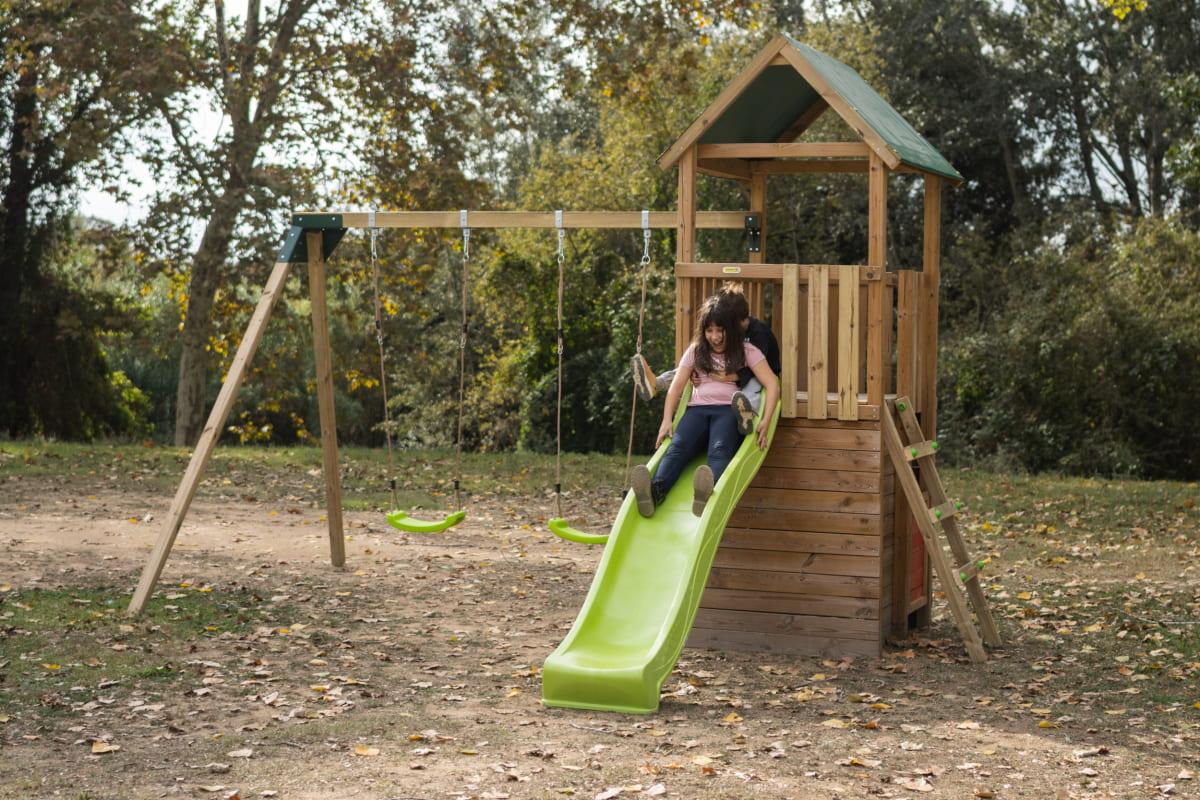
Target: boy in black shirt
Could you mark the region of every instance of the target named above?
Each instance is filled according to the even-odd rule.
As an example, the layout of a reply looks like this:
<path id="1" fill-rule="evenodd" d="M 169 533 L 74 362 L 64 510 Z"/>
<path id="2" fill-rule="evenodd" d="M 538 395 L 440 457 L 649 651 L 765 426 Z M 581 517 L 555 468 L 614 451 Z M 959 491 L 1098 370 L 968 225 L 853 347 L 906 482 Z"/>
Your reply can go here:
<path id="1" fill-rule="evenodd" d="M 735 319 L 739 320 L 743 328 L 745 341 L 752 343 L 763 352 L 772 371 L 778 376 L 781 372 L 781 359 L 778 341 L 769 327 L 760 320 L 750 316 L 749 306 L 740 283 L 726 283 L 719 292 L 719 304 Z M 739 433 L 744 436 L 753 429 L 753 424 L 762 395 L 762 386 L 749 368 L 744 368 L 737 373 L 713 378 L 737 383 L 739 391 L 734 394 L 731 404 L 738 418 Z M 674 376 L 674 370 L 656 376 L 642 356 L 634 355 L 631 363 L 634 380 L 640 397 L 648 402 L 660 391 L 665 391 Z"/>

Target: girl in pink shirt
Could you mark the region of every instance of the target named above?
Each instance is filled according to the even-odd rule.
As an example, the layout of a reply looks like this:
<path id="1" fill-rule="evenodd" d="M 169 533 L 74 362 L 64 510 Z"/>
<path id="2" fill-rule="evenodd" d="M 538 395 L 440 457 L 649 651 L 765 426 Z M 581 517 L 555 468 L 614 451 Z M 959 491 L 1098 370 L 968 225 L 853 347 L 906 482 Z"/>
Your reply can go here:
<path id="1" fill-rule="evenodd" d="M 759 447 L 766 447 L 768 421 L 772 418 L 779 396 L 779 382 L 758 347 L 744 341 L 741 325 L 718 306 L 718 297 L 711 297 L 702 305 L 695 338 L 681 359 L 667 395 L 655 448 L 667 437 L 671 442 L 652 479 L 645 464 L 634 467 L 629 478 L 636 497 L 639 513 L 649 517 L 665 497 L 691 459 L 707 449 L 707 464 L 698 467 L 693 477 L 694 494 L 693 513 L 700 517 L 713 488 L 741 443 L 737 416 L 731 407 L 731 400 L 737 389 L 736 383 L 716 379 L 748 366 L 766 389 L 766 406 L 757 433 Z M 700 377 L 678 427 L 673 430 L 673 418 L 679 402 L 694 372 Z"/>

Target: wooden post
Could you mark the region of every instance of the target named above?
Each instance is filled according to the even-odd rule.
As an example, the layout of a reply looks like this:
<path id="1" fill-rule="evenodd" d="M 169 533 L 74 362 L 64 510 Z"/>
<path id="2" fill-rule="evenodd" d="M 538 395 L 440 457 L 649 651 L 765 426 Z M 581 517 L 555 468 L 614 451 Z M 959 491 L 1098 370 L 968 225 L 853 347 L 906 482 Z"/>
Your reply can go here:
<path id="1" fill-rule="evenodd" d="M 885 271 L 886 256 L 887 204 L 887 187 L 888 173 L 886 165 L 873 152 L 869 159 L 869 174 L 868 265 L 881 267 L 879 279 L 870 283 L 868 293 L 868 312 L 867 385 L 868 403 L 882 408 L 887 385 L 887 374 L 890 370 L 889 347 L 891 320 L 888 288 Z"/>
<path id="2" fill-rule="evenodd" d="M 918 324 L 918 337 L 917 348 L 920 354 L 921 372 L 917 379 L 920 389 L 922 417 L 922 430 L 927 441 L 936 438 L 937 398 L 937 358 L 941 241 L 941 197 L 942 179 L 934 175 L 925 175 L 924 216 L 923 271 L 920 279 L 920 295 L 921 315 Z"/>
<path id="3" fill-rule="evenodd" d="M 676 262 L 691 263 L 695 259 L 696 204 L 697 149 L 693 145 L 684 154 L 679 162 L 677 252 Z M 675 356 L 676 362 L 681 358 L 691 338 L 694 312 L 692 301 L 692 278 L 676 278 L 676 339 Z"/>
<path id="4" fill-rule="evenodd" d="M 782 403 L 781 416 L 787 418 L 797 417 L 797 380 L 799 345 L 799 326 L 800 322 L 799 305 L 799 265 L 789 264 L 783 266 L 782 289 L 782 326 L 781 363 L 782 367 L 781 384 Z"/>
<path id="5" fill-rule="evenodd" d="M 240 386 L 262 336 L 266 323 L 281 292 L 291 264 L 281 260 L 275 265 L 233 360 L 230 369 L 195 448 L 173 500 L 165 523 L 157 541 L 144 566 L 139 582 L 127 611 L 130 616 L 136 616 L 142 612 L 160 576 L 183 521 L 193 499 L 203 472 L 211 456 Z"/>
<path id="6" fill-rule="evenodd" d="M 829 267 L 825 265 L 814 265 L 809 268 L 808 342 L 807 419 L 827 419 L 827 386 L 829 290 L 828 285 Z"/>
<path id="7" fill-rule="evenodd" d="M 748 263 L 757 264 L 765 263 L 767 236 L 768 232 L 766 218 L 767 197 L 766 193 L 767 173 L 756 173 L 751 176 L 750 187 L 750 212 L 758 215 L 760 228 L 760 251 L 756 253 L 750 253 Z"/>
<path id="8" fill-rule="evenodd" d="M 859 351 L 858 342 L 859 290 L 859 266 L 840 266 L 835 268 L 838 276 L 839 308 L 839 317 L 837 347 L 838 351 L 838 418 L 842 420 L 858 420 L 858 381 Z"/>
<path id="9" fill-rule="evenodd" d="M 328 328 L 325 264 L 323 252 L 323 234 L 319 231 L 306 233 L 308 260 L 308 269 L 317 389 L 320 421 L 324 479 L 326 486 L 328 531 L 332 566 L 339 567 L 344 564 L 345 554 L 334 398 L 332 379 L 332 362 Z"/>
<path id="10" fill-rule="evenodd" d="M 919 356 L 920 372 L 915 381 L 919 386 L 922 431 L 926 440 L 935 440 L 937 431 L 937 355 L 941 243 L 941 208 L 942 178 L 932 175 L 925 175 L 923 238 L 923 270 L 920 280 L 920 318 L 918 322 L 917 345 Z M 926 627 L 931 623 L 932 597 L 930 574 L 931 561 L 927 553 L 925 567 L 925 605 L 916 612 L 915 622 L 920 627 Z"/>

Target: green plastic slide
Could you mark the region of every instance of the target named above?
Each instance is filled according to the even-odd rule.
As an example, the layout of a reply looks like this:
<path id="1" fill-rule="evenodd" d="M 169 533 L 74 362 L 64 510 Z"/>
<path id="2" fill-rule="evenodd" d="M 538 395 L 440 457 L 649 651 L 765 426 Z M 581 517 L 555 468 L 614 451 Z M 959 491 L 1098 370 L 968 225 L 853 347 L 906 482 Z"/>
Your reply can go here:
<path id="1" fill-rule="evenodd" d="M 692 515 L 692 474 L 705 460 L 703 455 L 690 464 L 650 519 L 639 515 L 631 492 L 626 494 L 588 594 L 569 634 L 543 664 L 543 703 L 548 706 L 649 714 L 658 708 L 661 687 L 673 668 L 694 621 L 718 544 L 733 509 L 765 458 L 779 418 L 778 404 L 769 428 L 767 449 L 759 449 L 756 435 L 747 436 L 720 480 L 701 518 Z M 669 443 L 665 441 L 648 464 L 653 474 Z"/>

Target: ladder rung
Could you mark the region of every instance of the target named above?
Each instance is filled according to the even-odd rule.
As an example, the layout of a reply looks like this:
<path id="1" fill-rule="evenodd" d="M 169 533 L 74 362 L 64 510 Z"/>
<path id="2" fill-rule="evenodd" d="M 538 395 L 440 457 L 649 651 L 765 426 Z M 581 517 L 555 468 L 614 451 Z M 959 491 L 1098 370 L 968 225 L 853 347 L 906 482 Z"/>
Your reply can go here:
<path id="1" fill-rule="evenodd" d="M 961 502 L 953 501 L 948 501 L 940 505 L 928 509 L 930 515 L 930 519 L 936 524 L 956 515 L 964 507 Z"/>
<path id="2" fill-rule="evenodd" d="M 961 582 L 965 584 L 971 580 L 975 579 L 985 566 L 989 563 L 990 559 L 981 559 L 969 564 L 960 566 L 956 568 Z"/>
<path id="3" fill-rule="evenodd" d="M 904 445 L 904 451 L 906 460 L 910 462 L 918 459 L 936 454 L 939 447 L 937 440 L 930 440 Z"/>

